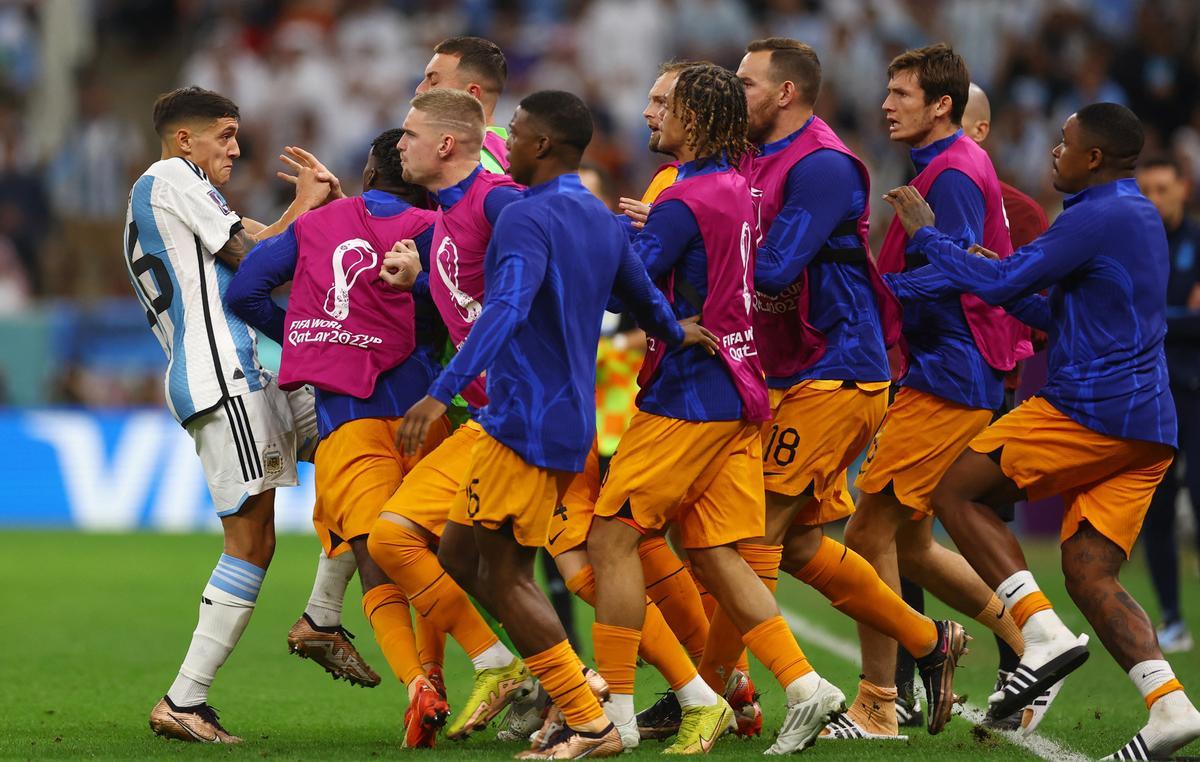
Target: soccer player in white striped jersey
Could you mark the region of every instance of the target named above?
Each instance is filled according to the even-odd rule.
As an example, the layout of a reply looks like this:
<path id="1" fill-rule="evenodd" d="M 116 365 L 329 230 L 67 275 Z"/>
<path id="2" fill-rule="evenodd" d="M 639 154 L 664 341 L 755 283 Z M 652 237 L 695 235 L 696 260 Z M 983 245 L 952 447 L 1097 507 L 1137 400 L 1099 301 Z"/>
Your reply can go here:
<path id="1" fill-rule="evenodd" d="M 320 181 L 312 166 L 302 165 L 295 178 L 296 198 L 282 218 L 268 227 L 232 212 L 218 189 L 229 180 L 238 155 L 238 106 L 219 94 L 191 86 L 161 95 L 154 105 L 154 124 L 162 143 L 161 157 L 133 185 L 127 214 L 124 247 L 130 277 L 151 328 L 168 356 L 165 384 L 167 407 L 193 438 L 224 533 L 224 550 L 202 594 L 197 627 L 177 678 L 150 714 L 150 727 L 159 735 L 198 742 L 235 743 L 242 740 L 224 730 L 207 700 L 209 686 L 246 627 L 274 549 L 273 500 L 275 487 L 297 485 L 296 454 L 316 432 L 311 392 L 284 393 L 257 361 L 255 332 L 225 307 L 223 296 L 237 266 L 258 240 L 282 232 L 299 214 L 323 202 L 336 189 Z"/>

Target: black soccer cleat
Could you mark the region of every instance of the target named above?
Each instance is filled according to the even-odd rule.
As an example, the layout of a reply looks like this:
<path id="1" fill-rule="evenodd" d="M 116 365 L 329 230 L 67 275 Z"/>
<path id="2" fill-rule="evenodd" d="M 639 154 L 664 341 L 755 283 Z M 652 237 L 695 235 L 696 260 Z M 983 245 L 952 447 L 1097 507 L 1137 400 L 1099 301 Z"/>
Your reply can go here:
<path id="1" fill-rule="evenodd" d="M 651 706 L 636 715 L 636 722 L 641 740 L 663 740 L 677 734 L 682 721 L 682 710 L 677 697 L 673 691 L 667 691 Z"/>
<path id="2" fill-rule="evenodd" d="M 936 621 L 938 637 L 934 650 L 929 654 L 917 659 L 917 665 L 925 688 L 928 707 L 928 733 L 934 735 L 939 734 L 950 718 L 953 704 L 961 700 L 953 693 L 953 674 L 960 657 L 967 652 L 967 644 L 970 639 L 962 625 L 949 620 Z"/>

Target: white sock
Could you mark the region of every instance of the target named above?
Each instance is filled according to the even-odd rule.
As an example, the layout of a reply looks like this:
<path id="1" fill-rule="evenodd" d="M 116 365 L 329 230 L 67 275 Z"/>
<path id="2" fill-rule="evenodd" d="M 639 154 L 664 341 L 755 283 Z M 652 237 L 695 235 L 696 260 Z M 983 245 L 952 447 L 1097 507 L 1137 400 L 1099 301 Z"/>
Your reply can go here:
<path id="1" fill-rule="evenodd" d="M 811 671 L 792 681 L 786 688 L 787 702 L 789 706 L 805 701 L 812 697 L 818 688 L 820 683 L 820 677 L 815 671 Z"/>
<path id="2" fill-rule="evenodd" d="M 217 671 L 225 661 L 245 630 L 252 613 L 266 571 L 246 561 L 222 554 L 203 593 L 197 625 L 189 648 L 179 672 L 167 695 L 178 708 L 206 703 L 208 691 Z"/>
<path id="3" fill-rule="evenodd" d="M 635 720 L 636 715 L 634 704 L 634 698 L 632 694 L 625 694 L 611 693 L 608 701 L 602 706 L 610 722 L 617 726 L 625 725 Z"/>
<path id="4" fill-rule="evenodd" d="M 687 683 L 675 691 L 678 700 L 682 708 L 693 706 L 711 706 L 717 703 L 719 696 L 698 674 L 697 675 Z"/>
<path id="5" fill-rule="evenodd" d="M 305 612 L 315 625 L 322 627 L 335 627 L 341 625 L 344 597 L 348 586 L 357 568 L 354 552 L 347 551 L 331 559 L 322 551 L 319 555 L 318 565 L 313 588 Z"/>
<path id="6" fill-rule="evenodd" d="M 1138 689 L 1144 699 L 1164 684 L 1176 677 L 1168 662 L 1161 660 L 1147 660 L 1134 665 L 1128 672 L 1130 679 Z"/>
<path id="7" fill-rule="evenodd" d="M 1039 662 L 1038 646 L 1043 646 L 1062 639 L 1074 641 L 1076 637 L 1062 622 L 1053 609 L 1047 609 L 1031 615 L 1021 629 L 1022 635 L 1025 641 L 1027 656 L 1030 649 L 1034 650 L 1033 659 L 1022 658 L 1022 663 L 1035 668 L 1045 663 L 1045 658 Z M 1031 572 L 1023 570 L 1012 575 L 996 588 L 996 593 L 1002 604 L 1010 609 L 1021 600 L 1040 589 Z"/>
<path id="8" fill-rule="evenodd" d="M 509 667 L 515 658 L 502 641 L 498 641 L 476 656 L 471 658 L 475 670 L 480 670 Z"/>
<path id="9" fill-rule="evenodd" d="M 1149 709 L 1149 722 L 1139 731 L 1149 752 L 1156 757 L 1170 755 L 1200 736 L 1200 715 L 1183 690 L 1176 690 L 1159 697 Z M 1149 660 L 1134 666 L 1129 675 L 1144 696 L 1173 677 L 1173 672 L 1164 660 Z M 1146 678 L 1140 677 L 1145 672 Z"/>

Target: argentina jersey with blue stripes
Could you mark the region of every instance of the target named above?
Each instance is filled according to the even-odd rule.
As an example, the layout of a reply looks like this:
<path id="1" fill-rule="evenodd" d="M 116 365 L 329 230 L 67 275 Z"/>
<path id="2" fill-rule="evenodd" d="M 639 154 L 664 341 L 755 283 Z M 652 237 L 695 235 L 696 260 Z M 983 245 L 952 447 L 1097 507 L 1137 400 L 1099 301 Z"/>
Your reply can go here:
<path id="1" fill-rule="evenodd" d="M 145 310 L 148 323 L 166 354 L 168 363 L 164 383 L 168 408 L 182 425 L 211 410 L 230 397 L 262 389 L 270 377 L 258 362 L 255 331 L 226 307 L 224 296 L 234 272 L 214 256 L 241 226 L 241 220 L 197 165 L 183 158 L 169 158 L 152 164 L 132 187 L 126 218 L 123 246 L 125 262 L 135 293 Z"/>

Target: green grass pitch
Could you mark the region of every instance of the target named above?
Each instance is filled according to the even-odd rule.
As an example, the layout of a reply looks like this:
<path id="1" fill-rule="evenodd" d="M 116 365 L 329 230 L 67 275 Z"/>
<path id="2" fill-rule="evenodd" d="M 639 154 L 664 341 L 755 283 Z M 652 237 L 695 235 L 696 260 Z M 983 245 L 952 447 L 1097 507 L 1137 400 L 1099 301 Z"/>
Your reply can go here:
<path id="1" fill-rule="evenodd" d="M 199 592 L 221 548 L 216 535 L 90 535 L 52 532 L 4 532 L 6 552 L 0 562 L 7 639 L 0 660 L 0 758 L 209 759 L 367 759 L 405 755 L 424 758 L 508 758 L 521 747 L 494 741 L 494 727 L 464 743 L 441 742 L 434 752 L 400 749 L 405 690 L 390 674 L 358 607 L 357 579 L 352 584 L 346 621 L 366 659 L 386 678 L 380 687 L 368 690 L 333 681 L 314 665 L 287 654 L 284 636 L 308 599 L 318 546 L 311 537 L 282 536 L 253 619 L 241 643 L 220 673 L 211 697 L 229 730 L 247 739 L 240 747 L 205 747 L 155 738 L 147 727 L 148 711 L 171 683 L 194 626 Z M 1093 637 L 1092 659 L 1071 677 L 1039 733 L 1060 749 L 1093 759 L 1116 750 L 1140 728 L 1146 712 L 1133 686 Z M 908 743 L 820 742 L 804 756 L 811 759 L 901 758 L 931 760 L 986 753 L 992 758 L 1038 758 L 1034 753 L 956 717 L 937 738 L 916 730 Z M 812 591 L 787 578 L 780 587 L 780 605 L 830 636 L 820 645 L 800 639 L 817 670 L 853 696 L 858 666 L 847 658 L 846 643 L 855 648 L 854 625 Z M 754 673 L 766 715 L 763 739 L 724 739 L 711 754 L 722 759 L 748 759 L 760 756 L 782 720 L 783 694 L 770 675 L 757 664 Z M 958 688 L 976 706 L 983 706 L 995 675 L 995 651 L 989 631 L 967 620 L 975 641 L 958 674 Z M 1044 542 L 1028 548 L 1034 573 L 1070 627 L 1090 632 L 1062 589 L 1056 546 Z M 453 644 L 446 655 L 452 706 L 466 697 L 470 664 Z M 1143 605 L 1153 606 L 1143 559 L 1135 556 L 1123 579 Z M 1188 687 L 1200 686 L 1200 653 L 1171 656 L 1177 674 Z M 647 705 L 665 684 L 651 668 L 639 670 L 639 707 Z M 1185 609 L 1195 617 L 1200 605 L 1191 556 L 1186 556 Z M 590 627 L 590 609 L 577 604 L 577 625 L 585 635 Z M 649 741 L 633 753 L 643 758 L 657 754 L 666 746 Z M 946 609 L 933 602 L 930 614 L 946 617 Z M 1200 743 L 1184 752 L 1200 754 Z"/>

